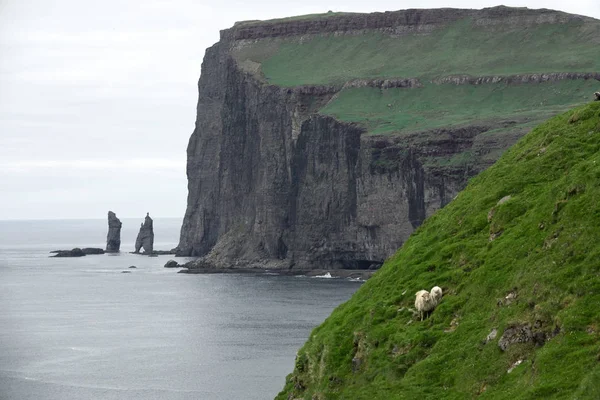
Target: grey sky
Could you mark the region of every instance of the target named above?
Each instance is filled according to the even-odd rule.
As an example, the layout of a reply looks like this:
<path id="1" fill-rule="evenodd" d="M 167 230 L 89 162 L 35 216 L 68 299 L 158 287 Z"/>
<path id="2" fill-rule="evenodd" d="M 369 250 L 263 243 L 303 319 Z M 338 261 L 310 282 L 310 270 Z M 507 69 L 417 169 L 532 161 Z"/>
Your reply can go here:
<path id="1" fill-rule="evenodd" d="M 238 1 L 151 0 L 139 1 L 105 0 L 101 2 L 78 0 L 0 0 L 0 219 L 69 218 L 104 218 L 107 210 L 112 209 L 121 217 L 143 217 L 148 210 L 155 216 L 183 216 L 186 200 L 185 149 L 195 121 L 196 86 L 204 50 L 218 40 L 219 31 L 240 20 L 272 18 L 334 10 L 364 12 L 437 7 L 480 8 L 498 5 L 497 1 L 456 0 L 452 1 L 358 1 L 352 0 L 285 2 L 272 0 Z M 556 9 L 600 18 L 600 2 L 596 0 L 524 0 L 520 1 L 503 1 L 505 5 Z"/>

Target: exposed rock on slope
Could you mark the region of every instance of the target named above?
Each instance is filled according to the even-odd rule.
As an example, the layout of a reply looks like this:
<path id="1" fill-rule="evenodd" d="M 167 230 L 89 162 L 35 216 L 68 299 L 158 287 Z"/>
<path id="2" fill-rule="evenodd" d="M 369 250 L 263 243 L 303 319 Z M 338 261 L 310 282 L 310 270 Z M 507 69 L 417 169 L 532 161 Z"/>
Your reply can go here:
<path id="1" fill-rule="evenodd" d="M 108 215 L 108 229 L 106 249 L 107 252 L 119 252 L 121 243 L 120 234 L 122 225 L 121 221 L 117 218 L 115 213 L 109 210 Z"/>
<path id="2" fill-rule="evenodd" d="M 144 254 L 152 255 L 153 253 L 154 232 L 153 231 L 153 221 L 147 212 L 144 223 L 141 226 L 138 235 L 136 239 L 135 248 L 135 253 L 139 253 L 143 247 Z"/>
<path id="3" fill-rule="evenodd" d="M 330 80 L 325 84 L 303 84 L 284 87 L 272 84 L 262 68 L 267 65 L 287 80 L 313 71 L 276 66 L 272 60 L 288 45 L 301 47 L 310 40 L 320 41 L 315 48 L 338 49 L 332 41 L 349 39 L 375 31 L 392 39 L 400 36 L 417 40 L 466 23 L 491 32 L 508 26 L 529 41 L 521 26 L 547 27 L 555 24 L 566 29 L 589 23 L 588 18 L 547 10 L 513 9 L 503 7 L 483 10 L 411 10 L 388 13 L 337 15 L 307 19 L 241 23 L 221 33 L 221 41 L 207 50 L 202 66 L 196 124 L 187 149 L 188 203 L 177 255 L 206 256 L 201 265 L 306 269 L 315 268 L 376 268 L 400 246 L 425 217 L 446 204 L 465 186 L 467 179 L 492 164 L 505 149 L 531 128 L 532 107 L 540 107 L 536 97 L 523 93 L 519 85 L 586 80 L 596 75 L 550 74 L 556 71 L 539 70 L 540 75 L 532 74 L 526 60 L 515 67 L 511 78 L 490 74 L 485 77 L 454 75 L 445 78 L 443 62 L 437 75 L 421 77 L 394 72 L 394 76 L 366 76 L 362 71 L 345 73 L 343 80 Z M 512 95 L 535 99 L 502 115 L 480 111 L 476 101 L 466 116 L 456 116 L 442 107 L 437 92 L 451 93 L 456 85 L 476 84 L 487 88 L 494 82 L 499 90 L 512 90 Z M 406 93 L 423 93 L 418 113 L 426 112 L 426 119 L 407 109 L 416 101 L 402 98 Z M 555 99 L 559 86 L 539 86 L 533 91 L 544 92 L 543 99 Z M 579 87 L 568 86 L 567 104 L 577 98 Z M 552 103 L 544 112 L 551 115 L 565 105 Z M 426 57 L 424 44 L 420 55 L 406 54 L 412 60 Z M 351 47 L 356 55 L 364 51 L 359 41 Z M 403 121 L 417 121 L 408 130 L 401 127 Z M 375 101 L 381 103 L 381 108 L 365 112 Z M 499 99 L 492 89 L 483 99 Z M 348 71 L 361 64 L 348 59 Z M 452 46 L 461 47 L 459 34 Z M 431 123 L 437 121 L 449 121 L 447 125 Z M 512 107 L 520 102 L 507 100 Z M 373 135 L 380 130 L 386 135 Z"/>

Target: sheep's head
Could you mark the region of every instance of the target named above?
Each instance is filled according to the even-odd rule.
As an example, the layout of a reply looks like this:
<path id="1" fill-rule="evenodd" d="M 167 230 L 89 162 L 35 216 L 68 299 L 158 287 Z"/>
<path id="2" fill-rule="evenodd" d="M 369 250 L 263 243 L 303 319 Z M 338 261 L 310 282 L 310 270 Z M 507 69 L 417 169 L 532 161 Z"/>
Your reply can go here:
<path id="1" fill-rule="evenodd" d="M 436 286 L 431 289 L 431 295 L 435 300 L 437 303 L 442 297 L 443 293 L 441 288 L 437 286 Z"/>

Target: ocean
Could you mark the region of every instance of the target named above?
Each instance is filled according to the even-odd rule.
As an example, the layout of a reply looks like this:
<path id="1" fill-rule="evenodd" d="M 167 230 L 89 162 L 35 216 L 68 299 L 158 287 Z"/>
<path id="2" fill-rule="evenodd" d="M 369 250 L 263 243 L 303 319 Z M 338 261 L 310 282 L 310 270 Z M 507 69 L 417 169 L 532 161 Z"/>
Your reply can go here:
<path id="1" fill-rule="evenodd" d="M 272 399 L 283 387 L 286 375 L 292 371 L 296 352 L 308 338 L 311 330 L 325 319 L 335 307 L 350 298 L 361 284 L 341 279 L 327 279 L 270 275 L 265 273 L 190 275 L 162 267 L 172 256 L 149 257 L 131 254 L 141 219 L 123 219 L 121 253 L 71 258 L 49 258 L 49 251 L 77 247 L 105 247 L 107 220 L 0 221 L 0 400 L 18 400 L 163 399 Z M 181 220 L 155 218 L 155 250 L 169 250 L 177 245 Z"/>

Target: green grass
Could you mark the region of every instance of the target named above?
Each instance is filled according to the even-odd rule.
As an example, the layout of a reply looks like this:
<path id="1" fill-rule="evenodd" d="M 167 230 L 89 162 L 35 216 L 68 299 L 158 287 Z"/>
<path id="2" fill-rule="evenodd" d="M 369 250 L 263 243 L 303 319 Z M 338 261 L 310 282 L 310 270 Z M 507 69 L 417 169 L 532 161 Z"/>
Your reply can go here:
<path id="1" fill-rule="evenodd" d="M 377 32 L 369 32 L 358 35 L 321 35 L 308 38 L 293 37 L 281 39 L 263 39 L 242 48 L 236 54 L 239 61 L 249 59 L 262 64 L 262 73 L 269 82 L 282 86 L 294 86 L 308 84 L 340 84 L 354 78 L 393 77 L 432 77 L 456 74 L 487 75 L 500 75 L 543 72 L 581 72 L 600 71 L 600 25 L 599 21 L 562 24 L 541 24 L 533 26 L 500 26 L 485 27 L 477 26 L 468 18 L 428 34 L 408 34 L 395 37 Z"/>
<path id="2" fill-rule="evenodd" d="M 302 15 L 289 17 L 279 18 L 267 20 L 256 20 L 236 22 L 236 26 L 248 26 L 257 25 L 274 24 L 284 22 L 296 21 L 311 20 L 316 20 L 325 19 L 336 16 L 349 15 L 356 15 L 359 13 L 345 12 L 334 12 L 330 11 L 326 13 L 322 13 L 308 14 Z"/>
<path id="3" fill-rule="evenodd" d="M 483 399 L 600 399 L 600 163 L 600 101 L 562 114 L 537 127 L 503 155 L 495 165 L 478 175 L 451 203 L 428 219 L 370 280 L 363 285 L 348 302 L 338 307 L 326 321 L 312 332 L 308 341 L 298 353 L 295 367 L 278 399 L 404 399 L 427 398 L 462 399 L 479 397 Z M 496 343 L 508 325 L 530 323 L 549 335 L 557 326 L 561 331 L 541 347 L 526 343 L 512 345 L 506 352 L 500 350 Z M 430 318 L 421 323 L 411 312 L 415 291 L 436 285 L 444 289 L 444 297 Z M 511 290 L 517 293 L 516 301 L 509 305 L 497 305 Z M 485 345 L 483 341 L 493 328 L 498 328 L 498 337 Z M 506 372 L 516 360 L 524 361 L 510 373 Z M 512 198 L 500 206 L 496 202 L 508 194 Z M 490 242 L 490 234 L 499 232 L 500 236 Z"/>
<path id="4" fill-rule="evenodd" d="M 516 85 L 497 84 L 475 85 L 427 85 L 422 88 L 402 89 L 353 88 L 344 90 L 320 112 L 344 121 L 361 123 L 371 134 L 383 134 L 416 131 L 486 122 L 492 125 L 497 121 L 516 120 L 525 123 L 532 121 L 540 121 L 574 106 L 588 101 L 592 93 L 600 87 L 600 82 L 593 80 L 564 80 L 564 81 Z"/>

